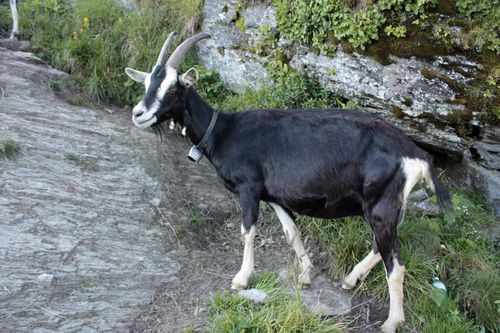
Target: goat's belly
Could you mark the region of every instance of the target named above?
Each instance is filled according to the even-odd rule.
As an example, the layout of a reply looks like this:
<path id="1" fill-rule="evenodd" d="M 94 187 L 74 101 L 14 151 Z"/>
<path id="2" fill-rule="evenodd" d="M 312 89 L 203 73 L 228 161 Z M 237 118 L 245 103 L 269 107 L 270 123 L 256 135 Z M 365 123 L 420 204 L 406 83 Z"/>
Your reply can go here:
<path id="1" fill-rule="evenodd" d="M 283 204 L 284 206 L 293 211 L 300 214 L 320 218 L 338 218 L 348 216 L 362 215 L 362 207 L 357 199 L 350 197 L 346 197 L 335 200 L 327 200 L 327 198 L 302 200 L 298 201 L 291 200 Z"/>

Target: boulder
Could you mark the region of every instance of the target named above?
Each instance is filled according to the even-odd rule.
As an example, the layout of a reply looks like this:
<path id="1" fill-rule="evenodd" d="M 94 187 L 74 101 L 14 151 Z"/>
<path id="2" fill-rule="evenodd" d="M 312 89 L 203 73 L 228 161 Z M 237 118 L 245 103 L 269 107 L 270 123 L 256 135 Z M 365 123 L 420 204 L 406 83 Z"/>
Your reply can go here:
<path id="1" fill-rule="evenodd" d="M 467 124 L 467 134 L 449 120 L 455 113 L 464 111 L 465 106 L 459 102 L 457 94 L 447 78 L 462 86 L 467 85 L 476 72 L 481 71 L 481 64 L 460 55 L 437 56 L 434 60 L 419 59 L 415 57 L 401 58 L 390 55 L 388 62 L 380 63 L 371 56 L 345 52 L 340 49 L 331 57 L 320 55 L 305 47 L 297 45 L 292 41 L 281 39 L 277 42 L 284 48 L 290 67 L 318 80 L 324 88 L 349 99 L 356 99 L 361 110 L 378 114 L 403 129 L 416 143 L 437 156 L 438 164 L 447 170 L 447 175 L 454 184 L 471 187 L 487 195 L 488 199 L 496 214 L 500 214 L 500 151 L 499 126 L 485 125 L 475 120 Z M 228 87 L 236 92 L 242 92 L 246 89 L 256 89 L 272 80 L 264 67 L 268 59 L 250 51 L 261 26 L 276 27 L 275 12 L 273 6 L 260 4 L 242 8 L 240 2 L 233 0 L 207 0 L 204 4 L 202 30 L 211 34 L 212 38 L 198 46 L 197 55 L 204 66 L 218 72 Z"/>

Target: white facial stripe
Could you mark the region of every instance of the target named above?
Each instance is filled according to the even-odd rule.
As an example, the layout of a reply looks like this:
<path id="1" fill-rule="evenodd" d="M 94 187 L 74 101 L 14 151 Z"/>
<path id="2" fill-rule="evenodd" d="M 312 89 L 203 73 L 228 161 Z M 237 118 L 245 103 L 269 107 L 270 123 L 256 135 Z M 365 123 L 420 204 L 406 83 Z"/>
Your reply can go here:
<path id="1" fill-rule="evenodd" d="M 144 82 L 146 91 L 148 90 L 151 83 L 151 73 L 147 75 Z"/>
<path id="2" fill-rule="evenodd" d="M 162 101 L 164 97 L 168 90 L 176 83 L 178 79 L 177 70 L 174 69 L 170 67 L 167 67 L 166 72 L 166 76 L 165 78 L 161 84 L 160 88 L 157 93 L 157 99 Z"/>

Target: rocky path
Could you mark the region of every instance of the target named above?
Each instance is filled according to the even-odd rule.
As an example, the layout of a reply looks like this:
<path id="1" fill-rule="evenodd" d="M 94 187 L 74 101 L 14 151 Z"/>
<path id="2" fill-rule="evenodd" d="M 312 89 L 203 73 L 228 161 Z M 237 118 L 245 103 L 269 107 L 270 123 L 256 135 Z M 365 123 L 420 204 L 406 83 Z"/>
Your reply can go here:
<path id="1" fill-rule="evenodd" d="M 14 52 L 0 48 L 0 140 L 14 140 L 21 152 L 8 160 L 0 156 L 0 332 L 113 332 L 128 331 L 139 306 L 150 300 L 159 284 L 178 281 L 183 261 L 190 253 L 178 243 L 172 223 L 181 223 L 196 209 L 227 216 L 234 208 L 225 191 L 219 186 L 214 173 L 207 164 L 196 166 L 188 161 L 185 155 L 189 148 L 187 141 L 168 133 L 166 142 L 161 143 L 152 133 L 139 130 L 132 126 L 127 112 L 97 109 L 70 105 L 54 93 L 54 87 L 67 79 L 67 75 L 51 68 L 30 53 Z"/>

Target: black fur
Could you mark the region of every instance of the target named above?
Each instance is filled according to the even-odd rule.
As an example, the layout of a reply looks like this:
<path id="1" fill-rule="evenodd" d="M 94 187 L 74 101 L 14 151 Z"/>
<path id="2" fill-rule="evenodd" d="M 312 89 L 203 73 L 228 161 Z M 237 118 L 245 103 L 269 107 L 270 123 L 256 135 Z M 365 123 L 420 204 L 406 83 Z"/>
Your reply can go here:
<path id="1" fill-rule="evenodd" d="M 375 243 L 374 250 L 381 253 L 388 273 L 392 272 L 393 258 L 401 262 L 397 240 L 397 226 L 403 215 L 403 189 L 406 180 L 401 165 L 401 158 L 418 158 L 430 164 L 432 179 L 435 185 L 439 202 L 446 206 L 450 201 L 449 193 L 435 175 L 431 156 L 417 146 L 400 130 L 376 116 L 356 111 L 335 109 L 320 110 L 250 110 L 238 113 L 221 113 L 204 152 L 229 190 L 238 195 L 243 212 L 242 223 L 246 230 L 256 223 L 260 201 L 277 203 L 289 211 L 321 218 L 334 218 L 356 215 L 363 216 L 374 232 Z M 210 121 L 213 110 L 192 88 L 178 87 L 177 97 L 181 96 L 185 100 L 174 98 L 169 106 L 161 109 L 168 110 L 168 116 L 158 116 L 163 121 L 172 118 L 187 125 L 189 138 L 195 145 L 200 141 Z"/>

